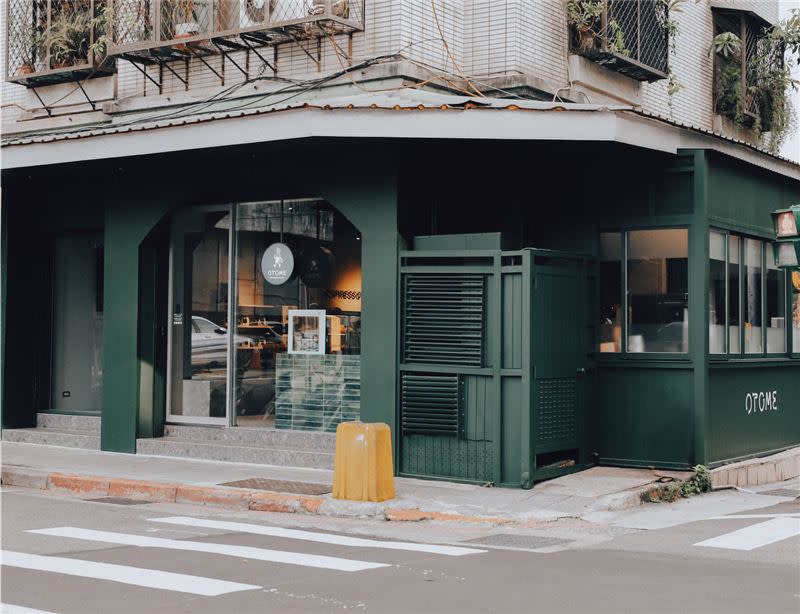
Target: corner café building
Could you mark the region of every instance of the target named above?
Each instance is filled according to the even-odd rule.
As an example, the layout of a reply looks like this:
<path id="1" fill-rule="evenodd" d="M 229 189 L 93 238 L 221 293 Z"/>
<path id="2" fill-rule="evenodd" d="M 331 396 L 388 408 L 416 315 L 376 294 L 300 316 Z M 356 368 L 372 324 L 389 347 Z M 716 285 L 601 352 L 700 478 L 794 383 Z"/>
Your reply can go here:
<path id="1" fill-rule="evenodd" d="M 33 427 L 38 412 L 100 414 L 102 450 L 134 453 L 139 442 L 162 437 L 166 425 L 224 429 L 273 429 L 294 438 L 310 431 L 332 432 L 341 420 L 386 421 L 394 436 L 395 469 L 399 474 L 530 487 L 534 481 L 597 464 L 685 469 L 699 462 L 713 466 L 800 445 L 800 276 L 774 268 L 771 211 L 800 202 L 800 166 L 736 142 L 621 108 L 464 98 L 416 90 L 272 104 L 234 113 L 211 109 L 202 115 L 6 138 L 3 149 L 3 430 Z"/>

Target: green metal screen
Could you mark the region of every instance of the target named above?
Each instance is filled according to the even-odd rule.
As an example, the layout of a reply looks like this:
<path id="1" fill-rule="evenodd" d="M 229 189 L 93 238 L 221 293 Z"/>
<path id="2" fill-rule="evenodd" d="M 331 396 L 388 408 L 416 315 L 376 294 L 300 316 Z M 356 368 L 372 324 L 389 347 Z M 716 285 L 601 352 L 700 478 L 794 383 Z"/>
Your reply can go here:
<path id="1" fill-rule="evenodd" d="M 483 360 L 484 301 L 484 275 L 450 273 L 426 274 L 408 274 L 404 276 L 403 299 L 403 362 L 408 364 L 417 363 L 455 365 L 481 367 Z"/>
<path id="2" fill-rule="evenodd" d="M 462 403 L 463 383 L 458 375 L 414 373 L 403 373 L 401 391 L 401 417 L 402 431 L 404 435 L 414 434 L 460 436 L 463 428 Z"/>

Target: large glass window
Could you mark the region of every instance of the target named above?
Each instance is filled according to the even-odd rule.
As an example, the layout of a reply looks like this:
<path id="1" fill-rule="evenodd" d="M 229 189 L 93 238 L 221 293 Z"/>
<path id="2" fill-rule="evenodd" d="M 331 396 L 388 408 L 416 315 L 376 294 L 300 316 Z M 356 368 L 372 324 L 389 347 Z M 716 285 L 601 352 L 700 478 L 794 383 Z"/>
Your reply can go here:
<path id="1" fill-rule="evenodd" d="M 728 320 L 729 353 L 734 354 L 741 354 L 741 317 L 740 292 L 741 288 L 740 275 L 740 258 L 741 241 L 738 236 L 730 235 L 728 239 Z"/>
<path id="2" fill-rule="evenodd" d="M 787 304 L 794 305 L 792 296 L 787 296 L 787 274 L 774 264 L 772 244 L 756 239 L 727 234 L 727 256 L 721 252 L 726 243 L 725 234 L 720 231 L 710 231 L 710 278 L 709 349 L 711 354 L 741 354 L 743 349 L 745 354 L 785 354 L 788 349 L 787 322 Z M 727 322 L 727 332 L 728 346 L 726 351 L 719 339 Z M 727 312 L 727 319 L 720 314 L 723 309 Z M 725 297 L 725 303 L 723 307 L 721 295 Z M 790 314 L 793 323 L 796 316 Z M 800 327 L 800 317 L 796 318 Z"/>
<path id="3" fill-rule="evenodd" d="M 713 354 L 722 354 L 726 352 L 726 319 L 727 315 L 726 268 L 726 235 L 722 233 L 712 232 L 710 236 L 709 246 L 710 260 L 709 315 L 709 351 Z"/>
<path id="4" fill-rule="evenodd" d="M 171 357 L 172 377 L 170 381 L 169 410 L 170 418 L 190 422 L 225 423 L 228 389 L 227 378 L 229 349 L 228 315 L 228 229 L 230 225 L 229 209 L 225 208 L 202 208 L 182 212 L 175 217 L 172 234 L 172 296 Z"/>
<path id="5" fill-rule="evenodd" d="M 800 355 L 800 271 L 791 271 L 792 305 L 792 320 L 793 324 L 792 328 L 793 334 L 793 352 Z"/>
<path id="6" fill-rule="evenodd" d="M 622 325 L 622 311 L 621 307 L 622 293 L 622 234 L 618 232 L 600 234 L 599 269 L 600 311 L 600 334 L 599 351 L 605 353 L 621 353 Z"/>
<path id="7" fill-rule="evenodd" d="M 745 344 L 745 354 L 759 354 L 763 352 L 762 307 L 763 245 L 762 241 L 746 238 L 744 244 L 745 248 L 744 275 Z"/>
<path id="8" fill-rule="evenodd" d="M 770 247 L 766 256 L 767 267 L 766 282 L 766 313 L 767 353 L 783 353 L 787 352 L 786 319 L 786 271 L 777 267 Z"/>
<path id="9" fill-rule="evenodd" d="M 238 204 L 236 211 L 236 250 L 237 302 L 235 311 L 237 352 L 234 401 L 237 426 L 272 427 L 283 429 L 333 431 L 341 421 L 358 420 L 360 413 L 361 245 L 361 234 L 348 220 L 326 202 L 318 199 L 296 199 Z"/>
<path id="10" fill-rule="evenodd" d="M 627 352 L 688 352 L 688 231 L 684 229 L 635 230 L 628 233 L 627 287 L 628 291 L 628 331 Z"/>

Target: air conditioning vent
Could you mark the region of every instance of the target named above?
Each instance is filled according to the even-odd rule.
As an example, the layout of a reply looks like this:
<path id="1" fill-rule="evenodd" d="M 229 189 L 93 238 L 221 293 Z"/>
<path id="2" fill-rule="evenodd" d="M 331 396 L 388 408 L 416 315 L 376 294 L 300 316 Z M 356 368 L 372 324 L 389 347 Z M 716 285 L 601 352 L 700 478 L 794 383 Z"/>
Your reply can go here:
<path id="1" fill-rule="evenodd" d="M 458 375 L 403 373 L 402 378 L 401 403 L 401 417 L 402 431 L 404 435 L 415 434 L 458 436 L 463 435 L 464 425 L 462 410 L 463 384 Z"/>
<path id="2" fill-rule="evenodd" d="M 481 367 L 483 363 L 483 350 L 485 295 L 485 279 L 483 275 L 471 274 L 446 274 L 410 273 L 403 276 L 403 362 L 408 363 L 418 363 Z"/>

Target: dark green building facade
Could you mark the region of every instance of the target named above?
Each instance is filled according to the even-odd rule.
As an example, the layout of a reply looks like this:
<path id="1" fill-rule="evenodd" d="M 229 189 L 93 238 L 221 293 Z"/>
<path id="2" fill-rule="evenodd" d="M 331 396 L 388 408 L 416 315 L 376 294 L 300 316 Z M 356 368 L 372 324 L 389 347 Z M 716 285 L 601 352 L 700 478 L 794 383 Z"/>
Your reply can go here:
<path id="1" fill-rule="evenodd" d="M 37 412 L 100 413 L 102 450 L 133 453 L 138 439 L 159 438 L 170 421 L 223 428 L 246 424 L 250 405 L 261 422 L 274 412 L 279 430 L 330 430 L 349 416 L 391 425 L 398 474 L 529 487 L 538 480 L 597 464 L 684 469 L 700 463 L 713 466 L 800 445 L 800 278 L 772 266 L 772 211 L 800 202 L 800 169 L 749 147 L 710 137 L 674 151 L 612 139 L 566 140 L 466 138 L 314 137 L 184 149 L 173 143 L 161 152 L 124 151 L 125 135 L 115 135 L 121 150 L 108 156 L 16 162 L 3 170 L 3 430 L 35 426 Z M 286 243 L 296 259 L 299 299 L 268 287 L 259 276 L 265 248 Z M 89 290 L 96 323 L 65 338 L 60 305 L 72 288 Z M 198 362 L 201 330 L 179 342 L 177 327 L 187 327 L 212 323 L 224 358 Z M 63 269 L 69 237 L 89 237 L 85 276 Z M 215 236 L 214 309 L 208 307 L 200 251 L 209 249 Z M 308 385 L 336 385 L 317 406 Z M 308 351 L 306 374 L 297 376 L 299 344 Z M 47 144 L 11 143 L 7 154 Z M 96 366 L 89 375 L 73 374 L 74 365 Z M 478 117 L 516 112 L 471 110 Z M 683 130 L 648 119 L 667 132 Z M 270 385 L 271 400 L 257 398 Z M 82 381 L 71 391 L 61 382 Z"/>

